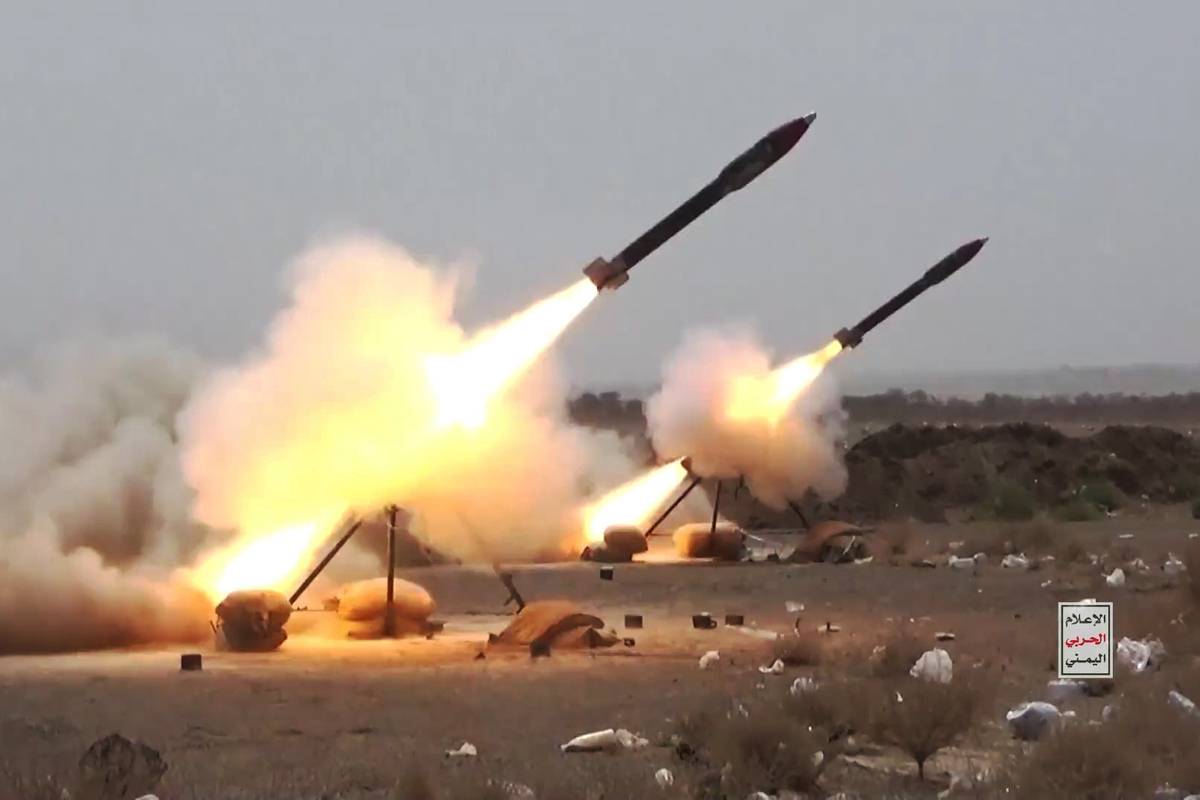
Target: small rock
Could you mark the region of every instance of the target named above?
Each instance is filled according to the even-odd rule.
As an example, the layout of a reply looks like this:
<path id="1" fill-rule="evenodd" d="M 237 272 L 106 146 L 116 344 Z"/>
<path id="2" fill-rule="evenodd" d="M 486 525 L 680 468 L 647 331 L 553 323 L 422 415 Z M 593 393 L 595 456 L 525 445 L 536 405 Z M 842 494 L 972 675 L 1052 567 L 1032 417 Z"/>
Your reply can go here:
<path id="1" fill-rule="evenodd" d="M 719 651 L 711 650 L 704 653 L 699 660 L 699 668 L 705 670 L 718 663 L 720 659 Z"/>
<path id="2" fill-rule="evenodd" d="M 1053 581 L 1049 579 L 1047 580 L 1042 582 L 1040 585 L 1041 588 L 1047 588 L 1051 586 L 1053 582 Z"/>
<path id="3" fill-rule="evenodd" d="M 1102 710 L 1102 719 L 1106 722 L 1112 721 L 1116 717 L 1117 710 L 1115 706 L 1107 703 Z"/>
<path id="4" fill-rule="evenodd" d="M 669 769 L 661 768 L 654 773 L 655 781 L 658 786 L 665 789 L 674 785 L 674 777 L 672 772 Z"/>
<path id="5" fill-rule="evenodd" d="M 817 690 L 818 683 L 810 677 L 798 677 L 793 682 L 788 692 L 793 696 L 798 696 L 801 694 Z"/>
<path id="6" fill-rule="evenodd" d="M 779 675 L 784 671 L 785 665 L 781 659 L 776 659 L 770 666 L 760 666 L 758 669 L 760 673 L 764 674 Z"/>
<path id="7" fill-rule="evenodd" d="M 1106 584 L 1110 587 L 1117 588 L 1124 586 L 1126 579 L 1124 571 L 1119 568 L 1115 568 L 1112 573 L 1105 577 Z"/>
<path id="8" fill-rule="evenodd" d="M 1052 704 L 1038 701 L 1021 704 L 1006 713 L 1006 720 L 1014 737 L 1026 741 L 1035 741 L 1039 739 L 1054 725 L 1059 721 L 1062 716 L 1058 708 Z"/>
<path id="9" fill-rule="evenodd" d="M 472 744 L 468 742 L 464 742 L 457 749 L 444 751 L 447 757 L 474 757 L 478 755 L 477 748 Z"/>
<path id="10" fill-rule="evenodd" d="M 1171 690 L 1168 695 L 1168 700 L 1170 704 L 1189 714 L 1194 716 L 1198 714 L 1197 707 L 1193 701 L 1181 693 L 1176 690 Z"/>
<path id="11" fill-rule="evenodd" d="M 1063 704 L 1083 696 L 1085 692 L 1081 681 L 1069 680 L 1052 680 L 1047 683 L 1046 697 L 1049 702 L 1056 704 Z"/>
<path id="12" fill-rule="evenodd" d="M 1186 571 L 1186 564 L 1174 555 L 1174 554 L 1170 554 L 1163 567 L 1164 572 L 1169 576 L 1174 576 Z"/>
<path id="13" fill-rule="evenodd" d="M 79 763 L 79 796 L 86 798 L 119 798 L 136 797 L 153 793 L 166 770 L 167 766 L 157 751 L 142 743 L 131 741 L 116 732 L 93 743 L 82 756 Z"/>

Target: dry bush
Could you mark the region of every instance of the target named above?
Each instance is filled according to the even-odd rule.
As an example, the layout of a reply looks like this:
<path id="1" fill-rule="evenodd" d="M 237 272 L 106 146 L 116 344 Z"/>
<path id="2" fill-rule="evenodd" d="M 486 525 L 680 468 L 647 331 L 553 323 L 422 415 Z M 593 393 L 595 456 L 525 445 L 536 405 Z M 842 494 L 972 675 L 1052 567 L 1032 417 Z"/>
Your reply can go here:
<path id="1" fill-rule="evenodd" d="M 873 704 L 881 691 L 877 684 L 869 684 L 863 681 L 822 680 L 814 689 L 785 697 L 783 705 L 785 713 L 806 727 L 822 732 L 827 741 L 839 740 L 843 737 L 868 728 Z"/>
<path id="2" fill-rule="evenodd" d="M 1069 537 L 1060 541 L 1054 552 L 1056 564 L 1064 567 L 1070 565 L 1088 562 L 1088 552 L 1080 540 L 1075 537 Z"/>
<path id="3" fill-rule="evenodd" d="M 946 684 L 913 679 L 893 682 L 875 705 L 870 724 L 873 738 L 891 744 L 906 752 L 916 762 L 919 778 L 923 780 L 926 760 L 940 750 L 952 744 L 968 731 L 985 706 L 984 681 L 975 675 Z"/>
<path id="4" fill-rule="evenodd" d="M 1009 526 L 1006 530 L 1007 540 L 1010 545 L 1010 550 L 1015 553 L 1037 554 L 1049 552 L 1059 538 L 1059 533 L 1053 524 L 1045 520 L 1036 520 L 1026 523 Z"/>
<path id="5" fill-rule="evenodd" d="M 1074 725 L 1038 743 L 1030 757 L 1017 767 L 1012 783 L 1016 796 L 1030 800 L 1058 800 L 1065 798 L 1084 800 L 1117 800 L 1149 796 L 1157 784 L 1138 746 L 1124 739 L 1115 726 Z"/>
<path id="6" fill-rule="evenodd" d="M 925 651 L 929 649 L 926 645 L 910 632 L 905 631 L 896 634 L 886 642 L 874 663 L 873 671 L 876 676 L 884 678 L 904 678 L 909 676 L 912 667 Z"/>
<path id="7" fill-rule="evenodd" d="M 823 749 L 827 744 L 820 735 L 774 710 L 761 709 L 747 717 L 735 713 L 718 726 L 709 748 L 714 764 L 729 765 L 722 777 L 722 788 L 727 796 L 743 797 L 755 791 L 763 791 L 773 795 L 785 790 L 807 792 L 813 789 L 829 759 Z"/>
<path id="8" fill-rule="evenodd" d="M 1130 541 L 1124 540 L 1119 540 L 1108 550 L 1107 557 L 1117 564 L 1126 564 L 1138 558 L 1140 554 L 1138 547 Z"/>
<path id="9" fill-rule="evenodd" d="M 814 666 L 822 662 L 823 644 L 816 633 L 811 632 L 805 633 L 795 632 L 781 636 L 772 643 L 772 652 L 775 659 L 782 660 L 786 666 Z"/>

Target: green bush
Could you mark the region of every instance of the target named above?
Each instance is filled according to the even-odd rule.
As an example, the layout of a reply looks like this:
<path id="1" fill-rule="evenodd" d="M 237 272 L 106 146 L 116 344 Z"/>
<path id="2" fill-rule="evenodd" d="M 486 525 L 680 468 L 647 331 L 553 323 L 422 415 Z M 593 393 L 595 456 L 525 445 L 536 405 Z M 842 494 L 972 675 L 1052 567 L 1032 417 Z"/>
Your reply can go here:
<path id="1" fill-rule="evenodd" d="M 1054 514 L 1056 519 L 1066 522 L 1083 522 L 1099 520 L 1104 516 L 1103 511 L 1095 505 L 1080 497 L 1076 497 L 1055 509 Z"/>
<path id="2" fill-rule="evenodd" d="M 1124 506 L 1124 497 L 1118 488 L 1112 483 L 1108 481 L 1096 481 L 1083 485 L 1077 493 L 1077 498 L 1097 507 L 1104 511 L 1114 511 Z"/>
<path id="3" fill-rule="evenodd" d="M 996 481 L 990 486 L 988 497 L 979 514 L 982 518 L 1013 522 L 1027 521 L 1033 519 L 1036 511 L 1036 502 L 1031 492 L 1024 487 L 1011 481 L 1001 479 Z"/>

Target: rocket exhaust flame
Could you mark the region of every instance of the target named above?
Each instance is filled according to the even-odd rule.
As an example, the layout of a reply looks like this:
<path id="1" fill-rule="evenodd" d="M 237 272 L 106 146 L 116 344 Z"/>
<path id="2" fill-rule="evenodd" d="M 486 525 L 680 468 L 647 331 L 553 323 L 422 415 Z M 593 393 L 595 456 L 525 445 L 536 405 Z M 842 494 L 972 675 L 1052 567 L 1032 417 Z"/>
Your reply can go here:
<path id="1" fill-rule="evenodd" d="M 538 302 L 502 323 L 475 335 L 461 351 L 455 354 L 430 356 L 425 360 L 426 376 L 436 400 L 435 427 L 439 429 L 456 426 L 474 431 L 486 423 L 488 402 L 514 383 L 559 337 L 574 319 L 582 313 L 598 295 L 598 288 L 585 277 L 566 289 Z"/>
<path id="2" fill-rule="evenodd" d="M 645 526 L 670 495 L 688 475 L 681 458 L 652 469 L 613 490 L 584 510 L 584 531 L 589 543 L 603 541 L 605 529 L 615 525 L 626 525 Z"/>
<path id="3" fill-rule="evenodd" d="M 192 579 L 215 602 L 236 590 L 253 588 L 286 591 L 302 572 L 328 533 L 327 524 L 337 519 L 334 515 L 321 520 L 286 526 L 263 535 L 243 534 L 227 547 L 213 553 L 195 568 Z"/>
<path id="4" fill-rule="evenodd" d="M 820 375 L 827 364 L 843 350 L 842 344 L 835 339 L 822 348 L 774 368 L 764 379 L 746 375 L 738 378 L 731 385 L 727 413 L 731 420 L 741 422 L 760 420 L 773 427 L 786 415 L 795 401 Z"/>

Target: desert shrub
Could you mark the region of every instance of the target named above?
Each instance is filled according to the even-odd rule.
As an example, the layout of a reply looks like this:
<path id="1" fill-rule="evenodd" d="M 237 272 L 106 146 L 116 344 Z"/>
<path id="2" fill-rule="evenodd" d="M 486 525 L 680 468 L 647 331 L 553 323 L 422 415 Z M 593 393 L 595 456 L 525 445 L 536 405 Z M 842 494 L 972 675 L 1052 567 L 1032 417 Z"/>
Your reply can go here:
<path id="1" fill-rule="evenodd" d="M 722 782 L 727 797 L 744 797 L 754 791 L 763 791 L 773 795 L 783 790 L 806 792 L 814 788 L 827 762 L 822 746 L 828 746 L 817 733 L 777 712 L 763 709 L 748 716 L 734 713 L 716 731 L 709 748 L 714 764 L 729 765 Z"/>
<path id="2" fill-rule="evenodd" d="M 1016 796 L 1030 800 L 1057 800 L 1061 798 L 1077 798 L 1081 800 L 1103 800 L 1150 796 L 1157 784 L 1139 749 L 1126 740 L 1116 725 L 1085 726 L 1074 725 L 1038 743 L 1032 753 L 1016 770 L 1013 782 Z"/>
<path id="3" fill-rule="evenodd" d="M 788 666 L 815 666 L 821 662 L 823 647 L 816 633 L 809 632 L 805 633 L 795 632 L 796 633 L 782 635 L 773 642 L 772 649 L 774 658 L 781 660 Z"/>
<path id="4" fill-rule="evenodd" d="M 1031 492 L 1021 485 L 1006 479 L 996 479 L 989 487 L 986 499 L 978 514 L 982 519 L 993 519 L 1001 521 L 1027 521 L 1034 517 L 1036 510 L 1036 502 Z"/>
<path id="5" fill-rule="evenodd" d="M 1064 522 L 1083 522 L 1100 520 L 1104 515 L 1100 508 L 1080 497 L 1074 497 L 1069 501 L 1055 508 L 1054 513 L 1055 518 Z"/>
<path id="6" fill-rule="evenodd" d="M 888 678 L 903 678 L 909 676 L 909 671 L 925 651 L 929 648 L 909 632 L 905 631 L 896 634 L 884 643 L 874 663 L 874 674 L 879 677 Z"/>
<path id="7" fill-rule="evenodd" d="M 1104 511 L 1114 511 L 1122 507 L 1125 502 L 1124 496 L 1118 488 L 1110 481 L 1094 481 L 1082 486 L 1077 493 L 1076 497 Z"/>
<path id="8" fill-rule="evenodd" d="M 967 732 L 984 706 L 983 682 L 978 679 L 961 677 L 948 684 L 911 679 L 894 682 L 874 706 L 870 725 L 874 739 L 897 746 L 916 762 L 919 778 L 924 779 L 924 766 L 929 757 L 955 742 Z"/>
<path id="9" fill-rule="evenodd" d="M 1079 539 L 1074 537 L 1062 539 L 1055 551 L 1055 555 L 1056 563 L 1061 566 L 1087 562 L 1088 558 L 1087 550 Z"/>
<path id="10" fill-rule="evenodd" d="M 861 681 L 853 682 L 842 680 L 821 680 L 814 689 L 788 695 L 782 703 L 786 714 L 806 727 L 821 731 L 827 740 L 837 740 L 845 736 L 868 728 L 873 699 L 879 692 L 878 687 Z"/>

